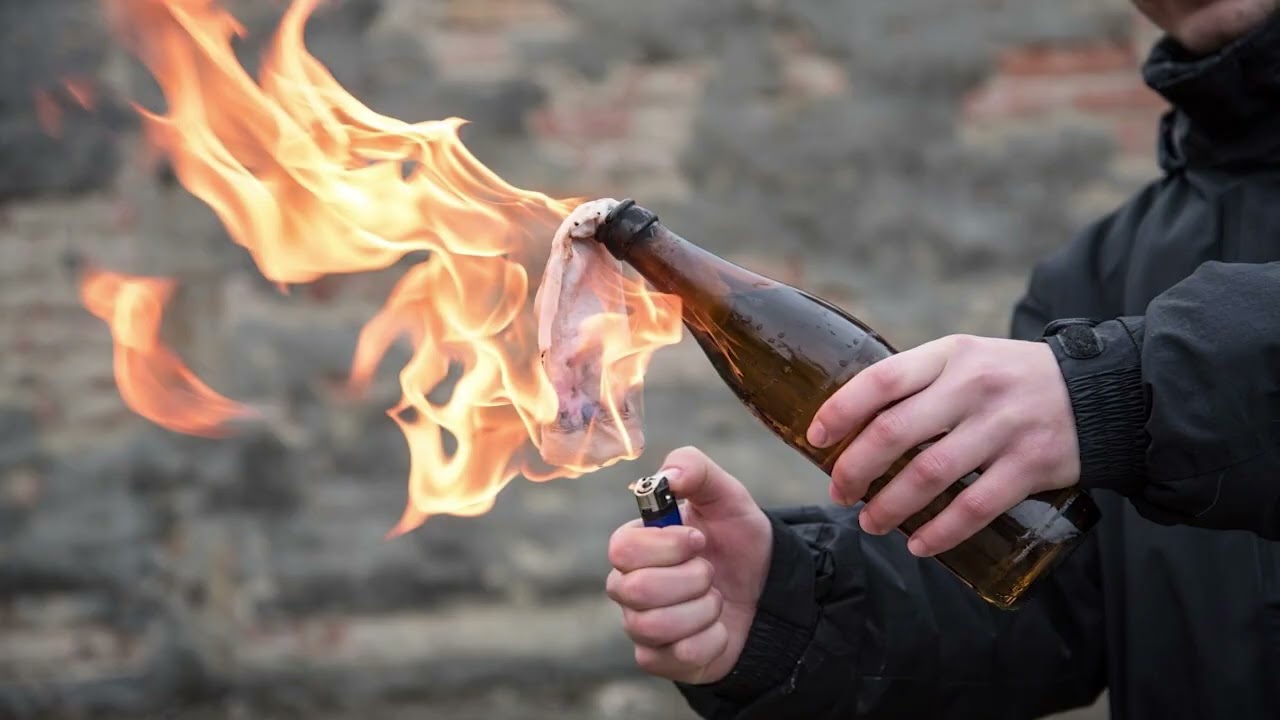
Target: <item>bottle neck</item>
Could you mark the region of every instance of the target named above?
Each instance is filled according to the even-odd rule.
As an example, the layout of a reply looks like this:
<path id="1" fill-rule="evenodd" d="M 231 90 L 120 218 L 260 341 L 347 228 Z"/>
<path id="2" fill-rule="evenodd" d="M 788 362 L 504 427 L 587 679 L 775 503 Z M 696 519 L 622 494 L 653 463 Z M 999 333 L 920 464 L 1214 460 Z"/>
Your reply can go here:
<path id="1" fill-rule="evenodd" d="M 690 320 L 709 309 L 731 292 L 730 281 L 747 272 L 673 233 L 660 223 L 656 215 L 630 201 L 623 201 L 606 219 L 597 232 L 597 238 L 617 259 L 631 265 L 657 292 L 681 297 L 685 321 Z M 769 282 L 761 276 L 758 281 Z"/>

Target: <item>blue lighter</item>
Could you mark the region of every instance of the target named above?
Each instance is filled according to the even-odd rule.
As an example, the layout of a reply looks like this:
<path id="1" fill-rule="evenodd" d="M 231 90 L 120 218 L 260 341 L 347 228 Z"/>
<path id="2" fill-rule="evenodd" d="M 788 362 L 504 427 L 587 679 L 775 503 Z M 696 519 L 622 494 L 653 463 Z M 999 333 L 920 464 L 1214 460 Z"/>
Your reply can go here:
<path id="1" fill-rule="evenodd" d="M 643 523 L 646 527 L 660 527 L 683 524 L 676 498 L 670 489 L 667 478 L 660 473 L 655 475 L 642 478 L 632 486 Z"/>

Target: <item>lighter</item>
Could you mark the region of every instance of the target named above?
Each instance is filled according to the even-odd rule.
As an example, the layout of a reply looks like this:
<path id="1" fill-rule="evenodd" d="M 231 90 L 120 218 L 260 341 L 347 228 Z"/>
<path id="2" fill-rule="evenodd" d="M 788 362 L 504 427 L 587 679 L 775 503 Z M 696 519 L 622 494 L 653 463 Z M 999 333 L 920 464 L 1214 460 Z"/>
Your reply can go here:
<path id="1" fill-rule="evenodd" d="M 632 486 L 644 525 L 648 527 L 660 527 L 683 524 L 676 498 L 670 489 L 667 478 L 659 472 L 659 474 L 642 478 Z"/>

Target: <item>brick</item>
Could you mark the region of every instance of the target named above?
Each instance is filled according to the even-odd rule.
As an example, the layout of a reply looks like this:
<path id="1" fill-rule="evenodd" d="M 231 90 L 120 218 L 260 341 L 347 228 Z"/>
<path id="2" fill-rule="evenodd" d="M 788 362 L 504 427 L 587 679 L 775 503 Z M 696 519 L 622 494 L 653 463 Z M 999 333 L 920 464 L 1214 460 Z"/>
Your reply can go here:
<path id="1" fill-rule="evenodd" d="M 969 119 L 1016 118 L 1072 109 L 1095 113 L 1159 108 L 1165 104 L 1159 96 L 1142 86 L 1135 75 L 1127 73 L 1065 77 L 1050 81 L 1028 78 L 997 78 L 968 95 L 963 102 L 962 113 Z"/>
<path id="2" fill-rule="evenodd" d="M 648 154 L 674 159 L 690 140 L 694 113 L 693 106 L 683 103 L 639 105 L 632 112 L 632 138 L 645 145 Z"/>
<path id="3" fill-rule="evenodd" d="M 116 631 L 106 625 L 81 622 L 70 626 L 7 627 L 5 631 L 6 642 L 0 645 L 0 666 L 24 668 L 25 679 L 29 682 L 55 678 L 61 681 L 84 680 L 141 671 L 146 659 L 141 646 L 120 643 Z"/>
<path id="4" fill-rule="evenodd" d="M 506 37 L 499 33 L 461 29 L 428 32 L 427 44 L 434 65 L 439 68 L 444 77 L 457 81 L 493 82 L 512 76 L 516 67 L 516 61 L 512 46 Z"/>
<path id="5" fill-rule="evenodd" d="M 526 23 L 534 23 L 559 20 L 563 15 L 563 11 L 549 0 L 447 0 L 442 15 L 444 22 L 456 25 L 477 28 L 503 28 Z"/>
<path id="6" fill-rule="evenodd" d="M 849 92 L 850 80 L 845 66 L 834 59 L 813 53 L 785 55 L 783 66 L 783 78 L 788 91 L 802 97 L 824 97 L 839 96 Z"/>
<path id="7" fill-rule="evenodd" d="M 694 100 L 704 90 L 710 71 L 710 63 L 698 61 L 677 62 L 632 68 L 630 72 L 629 84 L 632 100 L 646 105 L 653 104 L 665 105 Z M 692 107 L 687 109 L 692 112 Z"/>
<path id="8" fill-rule="evenodd" d="M 585 143 L 627 136 L 632 126 L 632 114 L 627 110 L 606 105 L 594 106 L 584 104 L 578 108 L 560 107 L 543 107 L 531 114 L 529 124 L 532 131 L 543 138 L 556 138 Z"/>
<path id="9" fill-rule="evenodd" d="M 1027 46 L 1008 49 L 1001 52 L 997 63 L 998 73 L 1011 76 L 1073 75 L 1092 73 L 1134 71 L 1139 63 L 1138 57 L 1131 45 L 1117 45 L 1097 44 L 1073 47 L 1049 46 Z"/>
<path id="10" fill-rule="evenodd" d="M 1088 112 L 1108 112 L 1151 109 L 1159 110 L 1168 106 L 1167 102 L 1157 93 L 1141 82 L 1139 78 L 1134 76 L 1132 82 L 1126 86 L 1120 83 L 1103 87 L 1082 89 L 1072 97 L 1072 103 L 1078 109 Z"/>

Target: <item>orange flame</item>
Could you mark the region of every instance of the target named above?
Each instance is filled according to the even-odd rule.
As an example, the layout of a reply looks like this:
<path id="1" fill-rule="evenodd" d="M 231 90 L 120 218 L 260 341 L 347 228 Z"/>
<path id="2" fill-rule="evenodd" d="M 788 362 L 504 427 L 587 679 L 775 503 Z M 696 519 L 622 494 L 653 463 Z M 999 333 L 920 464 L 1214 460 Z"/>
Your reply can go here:
<path id="1" fill-rule="evenodd" d="M 81 300 L 90 312 L 108 324 L 112 330 L 115 378 L 125 404 L 136 413 L 168 429 L 192 435 L 218 437 L 225 434 L 224 425 L 230 421 L 255 415 L 251 410 L 218 394 L 199 380 L 159 338 L 164 307 L 174 290 L 173 281 L 161 278 L 133 277 L 106 271 L 90 270 L 83 275 L 80 286 Z"/>
<path id="2" fill-rule="evenodd" d="M 403 335 L 415 345 L 413 358 L 400 374 L 403 401 L 389 412 L 404 432 L 411 455 L 408 507 L 393 534 L 411 530 L 432 514 L 476 515 L 488 511 L 499 491 L 519 473 L 532 480 L 576 476 L 596 468 L 587 466 L 550 467 L 540 459 L 534 427 L 555 417 L 558 399 L 538 361 L 537 334 L 529 302 L 530 280 L 524 263 L 533 261 L 578 200 L 556 198 L 511 186 L 476 159 L 457 137 L 462 118 L 410 123 L 375 113 L 344 90 L 304 45 L 302 31 L 318 0 L 295 0 L 284 14 L 256 83 L 236 60 L 231 42 L 246 31 L 231 14 L 210 0 L 106 0 L 114 26 L 157 79 L 168 104 L 164 116 L 141 109 L 149 139 L 170 158 L 180 183 L 214 210 L 235 242 L 248 250 L 265 278 L 278 283 L 307 283 L 325 275 L 383 269 L 415 250 L 431 254 L 402 278 L 380 313 L 363 329 L 353 361 L 352 385 L 365 387 L 390 344 Z M 679 309 L 632 277 L 619 277 L 626 291 L 628 339 L 615 318 L 594 318 L 588 330 L 605 348 L 603 382 L 639 388 L 653 350 L 679 340 Z M 453 387 L 446 400 L 435 397 L 449 381 Z"/>

